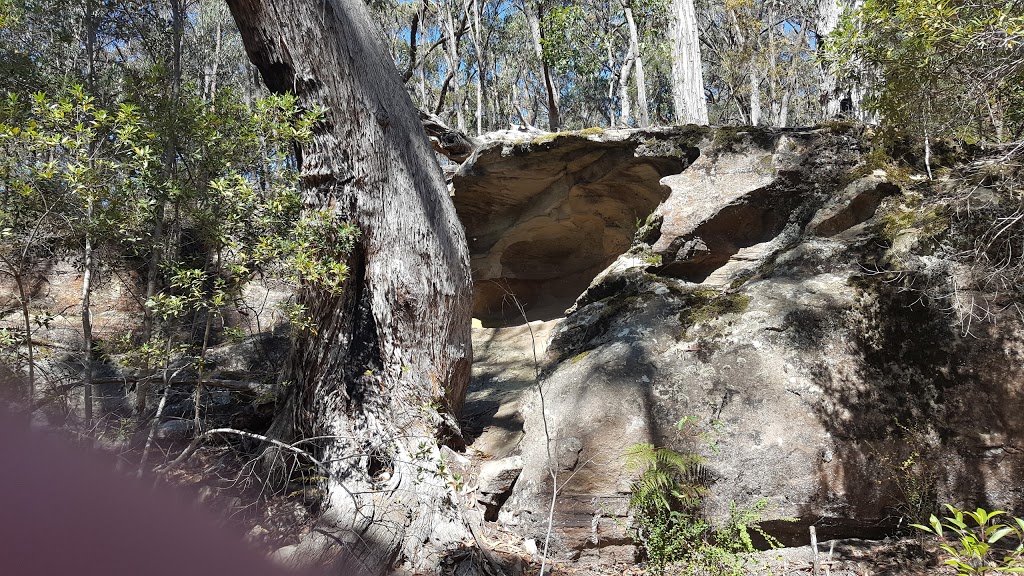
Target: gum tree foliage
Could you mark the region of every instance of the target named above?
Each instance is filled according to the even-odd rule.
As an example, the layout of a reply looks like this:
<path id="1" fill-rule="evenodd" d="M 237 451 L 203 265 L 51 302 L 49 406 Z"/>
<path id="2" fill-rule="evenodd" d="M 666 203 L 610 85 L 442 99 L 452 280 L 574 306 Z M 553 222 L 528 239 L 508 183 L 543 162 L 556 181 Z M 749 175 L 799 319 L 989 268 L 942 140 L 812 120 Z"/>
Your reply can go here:
<path id="1" fill-rule="evenodd" d="M 701 49 L 705 67 L 705 85 L 708 95 L 710 122 L 714 124 L 755 124 L 773 126 L 809 125 L 820 121 L 820 95 L 816 71 L 814 22 L 817 6 L 800 0 L 784 2 L 770 0 L 697 0 L 697 13 L 700 24 Z"/>
<path id="2" fill-rule="evenodd" d="M 226 6 L 214 1 L 162 3 L 131 0 L 46 2 L 46 9 L 34 0 L 4 0 L 0 14 L 1 89 L 4 97 L 2 144 L 4 150 L 2 182 L 6 267 L 27 288 L 38 287 L 39 273 L 50 261 L 73 258 L 87 279 L 98 269 L 139 275 L 149 288 L 135 293 L 148 318 L 141 333 L 127 330 L 115 341 L 100 343 L 107 354 L 125 353 L 138 369 L 151 370 L 169 362 L 171 349 L 202 367 L 205 351 L 228 327 L 223 312 L 234 307 L 244 284 L 267 270 L 296 283 L 305 280 L 333 285 L 344 277 L 337 252 L 346 245 L 323 246 L 323 226 L 356 234 L 343 223 L 317 219 L 314 213 L 300 219 L 295 176 L 294 144 L 306 139 L 319 110 L 299 110 L 292 95 L 270 95 L 257 84 Z M 28 335 L 44 318 L 32 309 L 33 289 L 12 297 L 22 307 L 22 321 L 7 328 L 6 349 L 17 357 L 33 353 Z M 92 371 L 90 282 L 81 302 L 85 348 L 81 355 L 88 401 L 88 380 Z M 141 424 L 150 414 L 147 387 L 140 384 L 134 405 Z M 24 364 L 35 382 L 35 361 Z M 130 151 L 139 157 L 131 163 L 124 158 Z"/>
<path id="3" fill-rule="evenodd" d="M 1024 8 L 1019 0 L 1000 0 L 975 3 L 967 3 L 950 0 L 868 0 L 842 18 L 830 56 L 841 66 L 864 75 L 863 82 L 868 92 L 865 104 L 880 115 L 884 123 L 897 130 L 921 136 L 947 136 L 969 141 L 1006 142 L 1024 137 Z"/>

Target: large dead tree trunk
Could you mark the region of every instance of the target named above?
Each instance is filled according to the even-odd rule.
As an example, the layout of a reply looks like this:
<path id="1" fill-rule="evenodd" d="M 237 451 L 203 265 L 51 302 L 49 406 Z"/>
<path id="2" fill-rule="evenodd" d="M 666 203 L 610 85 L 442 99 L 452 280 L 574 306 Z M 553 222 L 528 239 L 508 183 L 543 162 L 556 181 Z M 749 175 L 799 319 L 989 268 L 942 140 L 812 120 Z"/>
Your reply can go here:
<path id="1" fill-rule="evenodd" d="M 375 28 L 361 0 L 228 0 L 248 53 L 272 90 L 296 92 L 303 107 L 322 106 L 326 112 L 311 142 L 301 147 L 301 172 L 306 209 L 327 209 L 358 226 L 361 234 L 348 262 L 350 273 L 339 296 L 307 287 L 301 297 L 316 328 L 295 341 L 285 378 L 289 396 L 271 434 L 288 440 L 316 437 L 318 466 L 326 469 L 327 510 L 320 526 L 289 556 L 296 564 L 338 562 L 342 574 L 381 573 L 400 562 L 409 570 L 431 572 L 446 553 L 469 537 L 436 441 L 443 434 L 458 434 L 456 420 L 467 386 L 471 361 L 470 322 L 471 284 L 466 241 L 435 158 L 400 77 L 375 37 Z"/>

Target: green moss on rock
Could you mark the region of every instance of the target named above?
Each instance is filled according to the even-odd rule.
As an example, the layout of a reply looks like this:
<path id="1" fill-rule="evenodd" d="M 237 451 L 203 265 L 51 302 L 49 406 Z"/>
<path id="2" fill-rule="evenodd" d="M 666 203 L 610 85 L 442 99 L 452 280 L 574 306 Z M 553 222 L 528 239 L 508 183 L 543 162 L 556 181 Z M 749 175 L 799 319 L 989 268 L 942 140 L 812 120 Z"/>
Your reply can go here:
<path id="1" fill-rule="evenodd" d="M 679 320 L 686 330 L 696 325 L 714 320 L 726 314 L 743 312 L 749 307 L 750 299 L 748 295 L 735 293 L 731 293 L 708 289 L 700 289 L 687 294 L 688 304 L 679 314 Z"/>
<path id="2" fill-rule="evenodd" d="M 576 364 L 588 356 L 593 350 L 587 350 L 576 355 L 571 358 L 570 361 L 572 364 Z"/>
<path id="3" fill-rule="evenodd" d="M 917 237 L 918 241 L 931 241 L 947 231 L 949 227 L 949 220 L 943 205 L 930 205 L 923 203 L 921 197 L 917 195 L 907 195 L 900 205 L 888 207 L 880 214 L 880 220 L 882 224 L 881 234 L 890 244 L 894 243 L 899 236 L 906 234 L 912 234 Z"/>
<path id="4" fill-rule="evenodd" d="M 652 245 L 661 237 L 661 228 L 664 217 L 660 214 L 651 213 L 638 228 L 634 236 L 634 241 L 641 244 Z"/>

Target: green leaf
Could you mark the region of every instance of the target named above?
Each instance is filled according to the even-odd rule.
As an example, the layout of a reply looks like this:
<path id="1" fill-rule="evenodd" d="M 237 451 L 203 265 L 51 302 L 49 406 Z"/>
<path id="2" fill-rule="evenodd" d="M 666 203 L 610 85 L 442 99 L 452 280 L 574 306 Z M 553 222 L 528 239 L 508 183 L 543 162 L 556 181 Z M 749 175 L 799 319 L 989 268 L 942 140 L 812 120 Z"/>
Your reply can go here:
<path id="1" fill-rule="evenodd" d="M 1015 532 L 1014 528 L 1010 527 L 1003 526 L 1003 527 L 994 526 L 993 528 L 999 528 L 988 534 L 987 542 L 991 544 L 996 542 L 1008 534 Z"/>

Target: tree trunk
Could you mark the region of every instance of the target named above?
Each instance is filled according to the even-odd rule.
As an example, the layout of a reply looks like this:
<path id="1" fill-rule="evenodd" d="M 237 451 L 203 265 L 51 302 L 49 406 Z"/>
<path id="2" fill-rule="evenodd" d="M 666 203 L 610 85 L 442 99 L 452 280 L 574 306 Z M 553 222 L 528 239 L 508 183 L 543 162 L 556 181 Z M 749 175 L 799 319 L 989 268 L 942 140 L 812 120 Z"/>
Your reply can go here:
<path id="1" fill-rule="evenodd" d="M 278 438 L 318 437 L 318 456 L 326 469 L 327 507 L 320 528 L 304 540 L 290 559 L 296 564 L 338 562 L 342 573 L 382 573 L 400 561 L 410 572 L 430 571 L 469 535 L 437 446 L 439 435 L 458 434 L 457 423 L 469 377 L 471 358 L 470 323 L 471 285 L 467 244 L 444 180 L 409 97 L 375 33 L 376 28 L 361 0 L 228 0 L 249 55 L 273 91 L 294 91 L 304 107 L 320 106 L 326 111 L 310 143 L 302 145 L 300 161 L 304 203 L 308 210 L 329 209 L 336 218 L 356 224 L 361 233 L 347 262 L 350 273 L 339 296 L 307 285 L 300 296 L 316 328 L 297 337 L 285 374 L 289 395 L 272 431 Z"/>
<path id="2" fill-rule="evenodd" d="M 629 123 L 631 119 L 632 113 L 631 99 L 628 89 L 629 81 L 635 59 L 635 54 L 631 45 L 624 59 L 619 75 L 619 96 L 620 104 L 619 123 L 625 127 L 629 127 Z"/>
<path id="3" fill-rule="evenodd" d="M 487 65 L 482 38 L 482 31 L 480 13 L 479 0 L 472 0 L 465 6 L 471 25 L 471 38 L 474 47 L 477 70 L 476 81 L 476 131 L 478 136 L 484 133 L 483 120 L 485 113 L 485 78 Z"/>
<path id="4" fill-rule="evenodd" d="M 607 94 L 608 108 L 607 110 L 608 126 L 613 128 L 616 124 L 616 117 L 614 103 L 614 92 L 615 86 L 613 82 L 608 82 L 608 90 Z M 613 71 L 615 68 L 615 62 L 610 41 L 609 43 L 606 43 L 607 61 L 607 66 L 609 71 Z"/>
<path id="5" fill-rule="evenodd" d="M 678 124 L 691 124 L 708 125 L 707 103 L 705 99 L 700 48 L 698 36 L 696 15 L 693 0 L 672 0 L 673 19 L 673 26 L 671 47 L 672 53 L 672 85 L 675 120 Z"/>
<path id="6" fill-rule="evenodd" d="M 797 89 L 799 78 L 800 68 L 792 58 L 787 68 L 786 75 L 783 86 L 781 86 L 782 94 L 778 103 L 776 117 L 774 125 L 777 127 L 787 127 L 788 125 L 790 106 L 792 99 L 794 93 Z M 802 26 L 794 47 L 794 51 L 798 53 L 802 51 L 807 45 L 807 26 Z"/>
<path id="7" fill-rule="evenodd" d="M 760 85 L 761 75 L 761 71 L 758 67 L 756 59 L 752 58 L 750 64 L 749 80 L 750 98 L 749 97 L 750 105 L 750 125 L 755 126 L 760 125 L 761 111 Z"/>
<path id="8" fill-rule="evenodd" d="M 24 330 L 25 330 L 24 341 L 27 351 L 28 385 L 26 406 L 28 415 L 32 413 L 34 408 L 35 388 L 34 345 L 32 338 L 32 330 L 29 293 L 26 289 L 26 259 L 24 255 L 27 251 L 27 246 L 22 257 L 16 263 L 0 254 L 0 262 L 5 265 L 7 269 L 0 269 L 0 273 L 4 273 L 12 278 L 18 290 L 18 297 Z M 31 246 L 32 234 L 27 245 Z M 10 366 L 16 369 L 14 365 Z"/>
<path id="9" fill-rule="evenodd" d="M 541 81 L 543 82 L 547 99 L 548 124 L 550 132 L 557 132 L 560 126 L 559 95 L 554 83 L 549 65 L 543 53 L 543 33 L 541 28 L 542 6 L 539 2 L 524 0 L 522 7 L 529 26 L 535 54 L 540 63 Z"/>
<path id="10" fill-rule="evenodd" d="M 83 345 L 83 375 L 84 418 L 86 428 L 91 428 L 93 417 L 93 388 L 92 384 L 93 370 L 92 360 L 93 345 L 91 304 L 92 274 L 94 265 L 93 258 L 92 231 L 94 203 L 92 192 L 87 192 L 85 211 L 85 234 L 83 252 L 82 286 L 80 298 Z M 98 27 L 93 0 L 87 0 L 85 13 L 87 62 L 87 87 L 89 94 L 95 94 L 96 58 Z M 90 153 L 90 164 L 92 158 Z"/>
<path id="11" fill-rule="evenodd" d="M 634 74 L 636 81 L 637 125 L 646 128 L 649 124 L 648 105 L 646 91 L 646 81 L 643 60 L 640 48 L 638 32 L 629 0 L 625 0 L 623 4 L 624 14 L 628 25 L 630 48 L 629 50 L 633 56 Z"/>
<path id="12" fill-rule="evenodd" d="M 840 114 L 840 104 L 844 96 L 840 88 L 834 67 L 823 60 L 819 70 L 819 96 L 822 108 L 821 121 L 827 121 L 831 120 Z M 815 48 L 819 56 L 823 53 L 828 35 L 832 33 L 837 26 L 843 10 L 843 5 L 840 0 L 819 0 L 817 6 L 816 31 L 816 44 Z"/>
<path id="13" fill-rule="evenodd" d="M 13 276 L 18 289 L 19 295 L 19 301 L 25 333 L 25 340 L 27 352 L 28 383 L 27 402 L 27 409 L 30 416 L 33 411 L 35 399 L 35 372 L 34 343 L 32 339 L 32 334 L 31 317 L 29 307 L 29 297 L 25 287 L 25 277 L 20 273 Z"/>
<path id="14" fill-rule="evenodd" d="M 465 21 L 463 19 L 457 30 L 451 3 L 455 0 L 448 0 L 440 3 L 445 34 L 443 46 L 449 75 L 453 80 L 450 84 L 456 117 L 457 127 L 462 132 L 466 131 L 465 120 L 460 92 L 461 83 L 458 78 L 461 61 L 458 49 L 458 44 Z"/>
<path id="15" fill-rule="evenodd" d="M 93 388 L 92 384 L 93 372 L 93 361 L 92 356 L 93 348 L 91 299 L 93 262 L 93 250 L 91 232 L 87 232 L 84 240 L 81 303 L 81 315 L 83 343 L 83 350 L 84 416 L 86 427 L 91 428 L 93 417 Z M 92 224 L 93 200 L 89 198 L 86 213 L 86 222 L 87 226 Z"/>
<path id="16" fill-rule="evenodd" d="M 171 118 L 162 157 L 162 178 L 169 183 L 173 178 L 177 160 L 176 150 L 178 143 L 175 122 L 182 83 L 182 52 L 184 32 L 185 10 L 184 2 L 180 0 L 171 0 L 170 4 L 171 28 L 171 49 L 169 65 L 170 75 L 169 82 L 168 113 Z M 148 303 L 156 295 L 160 288 L 161 267 L 165 254 L 165 223 L 167 199 L 161 192 L 155 200 L 152 240 L 152 250 L 149 257 L 145 298 Z M 136 388 L 135 414 L 140 426 L 147 409 L 149 384 L 140 382 Z M 144 306 L 142 340 L 147 343 L 153 337 L 156 319 L 149 306 Z M 216 81 L 216 66 L 212 81 L 213 86 L 210 96 L 211 103 L 215 97 Z M 219 56 L 220 37 L 221 30 L 218 22 L 218 48 L 214 55 L 215 61 Z"/>
<path id="17" fill-rule="evenodd" d="M 221 57 L 221 50 L 223 35 L 221 14 L 217 13 L 218 20 L 216 25 L 214 50 L 212 56 L 213 61 L 210 67 L 207 100 L 211 102 L 215 101 L 217 94 L 219 70 L 219 61 Z"/>

